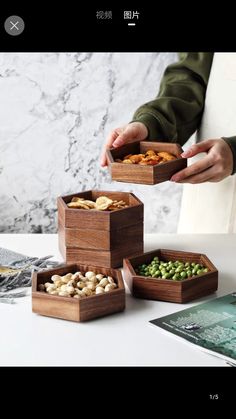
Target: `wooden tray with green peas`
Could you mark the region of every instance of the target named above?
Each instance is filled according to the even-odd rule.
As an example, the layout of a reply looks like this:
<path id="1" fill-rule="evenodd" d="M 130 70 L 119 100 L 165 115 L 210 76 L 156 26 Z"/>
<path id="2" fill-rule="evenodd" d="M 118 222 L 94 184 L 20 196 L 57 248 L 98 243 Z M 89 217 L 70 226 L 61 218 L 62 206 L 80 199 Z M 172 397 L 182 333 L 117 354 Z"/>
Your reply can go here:
<path id="1" fill-rule="evenodd" d="M 158 249 L 151 252 L 144 253 L 135 257 L 124 259 L 124 278 L 132 294 L 136 297 L 150 299 L 184 303 L 209 294 L 216 291 L 218 284 L 218 271 L 206 255 L 198 253 L 162 249 Z"/>
<path id="2" fill-rule="evenodd" d="M 203 274 L 209 271 L 207 267 L 201 264 L 194 262 L 180 262 L 179 260 L 173 261 L 168 261 L 160 260 L 158 256 L 155 256 L 150 264 L 144 264 L 140 265 L 135 269 L 137 274 L 142 276 L 146 276 L 146 277 L 150 276 L 153 278 L 158 278 L 174 280 L 180 281 L 194 276 Z"/>

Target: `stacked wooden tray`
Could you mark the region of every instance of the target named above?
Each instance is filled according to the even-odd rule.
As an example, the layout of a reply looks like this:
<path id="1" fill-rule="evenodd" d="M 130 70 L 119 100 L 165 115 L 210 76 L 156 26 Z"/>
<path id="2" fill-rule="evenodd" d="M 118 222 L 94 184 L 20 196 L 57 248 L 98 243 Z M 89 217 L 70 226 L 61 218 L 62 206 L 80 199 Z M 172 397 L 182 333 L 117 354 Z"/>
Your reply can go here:
<path id="1" fill-rule="evenodd" d="M 140 298 L 180 303 L 184 303 L 215 292 L 218 286 L 218 271 L 206 255 L 202 254 L 162 249 L 157 249 L 147 253 L 143 253 L 143 237 L 144 205 L 133 193 L 90 190 L 83 192 L 62 196 L 57 198 L 58 212 L 58 229 L 59 247 L 66 264 L 62 267 L 34 273 L 32 288 L 32 306 L 33 312 L 48 316 L 80 322 L 124 310 L 125 306 L 125 290 L 121 271 L 112 268 L 124 267 L 124 278 L 133 296 Z M 113 180 L 124 182 L 148 184 L 153 185 L 170 179 L 172 175 L 187 166 L 187 159 L 181 158 L 182 148 L 177 144 L 140 141 L 115 149 L 107 150 L 107 157 Z M 117 286 L 109 292 L 84 296 L 77 298 L 44 292 L 42 284 L 50 282 L 52 275 L 62 275 L 78 272 L 91 271 L 105 275 L 111 275 Z M 201 264 L 206 267 L 206 271 L 202 271 L 199 276 L 192 276 L 182 280 L 164 279 L 141 275 L 149 275 L 149 271 L 137 270 L 138 266 L 150 263 L 155 256 L 166 262 L 176 260 L 180 261 L 182 266 L 187 262 L 186 266 Z M 177 159 L 151 166 L 121 163 L 114 160 L 122 158 L 128 154 L 146 153 L 148 150 L 165 151 L 175 155 Z M 107 210 L 74 208 L 68 206 L 74 196 L 95 202 L 97 198 L 102 196 L 127 203 L 127 207 L 111 211 Z"/>
<path id="2" fill-rule="evenodd" d="M 68 263 L 76 263 L 89 264 L 106 267 L 117 267 L 122 266 L 123 258 L 134 255 L 143 251 L 143 203 L 132 193 L 89 190 L 71 195 L 63 196 L 58 198 L 58 225 L 59 247 L 64 259 Z M 70 208 L 67 205 L 73 197 L 80 197 L 86 199 L 95 201 L 99 196 L 106 196 L 114 200 L 123 200 L 128 204 L 128 208 L 112 211 L 87 210 Z"/>

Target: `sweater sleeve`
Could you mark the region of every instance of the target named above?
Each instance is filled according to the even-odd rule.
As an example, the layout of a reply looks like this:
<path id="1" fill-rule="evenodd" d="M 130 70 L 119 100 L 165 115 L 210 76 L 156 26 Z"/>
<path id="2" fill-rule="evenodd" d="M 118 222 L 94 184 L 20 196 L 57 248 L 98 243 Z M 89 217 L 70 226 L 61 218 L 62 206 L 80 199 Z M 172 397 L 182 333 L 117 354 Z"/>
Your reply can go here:
<path id="1" fill-rule="evenodd" d="M 213 53 L 179 53 L 179 61 L 167 67 L 162 78 L 158 95 L 155 99 L 139 107 L 135 113 L 132 122 L 137 121 L 144 123 L 148 130 L 148 140 L 160 140 L 170 142 L 177 142 L 182 145 L 187 141 L 192 134 L 196 131 L 200 124 L 204 107 L 205 95 L 213 58 Z"/>
<path id="2" fill-rule="evenodd" d="M 233 155 L 233 159 L 234 163 L 233 164 L 233 168 L 232 175 L 236 173 L 236 136 L 231 136 L 233 137 L 222 137 L 229 146 L 231 149 Z"/>

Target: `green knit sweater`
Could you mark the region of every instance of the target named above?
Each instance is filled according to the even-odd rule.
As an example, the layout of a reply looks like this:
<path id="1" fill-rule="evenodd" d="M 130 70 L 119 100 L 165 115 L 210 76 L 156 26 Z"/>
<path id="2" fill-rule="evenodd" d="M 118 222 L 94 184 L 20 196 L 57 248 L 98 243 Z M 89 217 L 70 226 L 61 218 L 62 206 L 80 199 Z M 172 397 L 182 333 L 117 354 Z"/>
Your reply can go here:
<path id="1" fill-rule="evenodd" d="M 182 145 L 186 142 L 193 133 L 199 128 L 204 108 L 206 91 L 211 69 L 213 57 L 214 53 L 179 53 L 179 61 L 167 67 L 165 71 L 162 79 L 158 96 L 153 100 L 145 104 L 138 108 L 133 117 L 133 121 L 138 121 L 144 123 L 148 130 L 148 140 L 154 140 L 162 139 L 162 141 L 173 142 L 177 142 Z M 232 151 L 234 159 L 234 166 L 232 174 L 236 173 L 236 136 L 232 137 L 222 137 L 223 133 L 219 133 L 219 137 L 223 138 L 229 145 Z"/>

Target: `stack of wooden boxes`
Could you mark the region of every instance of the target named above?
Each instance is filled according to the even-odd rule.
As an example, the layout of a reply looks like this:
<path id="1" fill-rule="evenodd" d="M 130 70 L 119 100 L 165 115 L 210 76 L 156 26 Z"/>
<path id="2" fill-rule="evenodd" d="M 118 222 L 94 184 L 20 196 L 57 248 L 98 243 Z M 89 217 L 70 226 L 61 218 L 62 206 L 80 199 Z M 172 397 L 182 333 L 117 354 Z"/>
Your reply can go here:
<path id="1" fill-rule="evenodd" d="M 123 258 L 134 255 L 139 254 L 143 252 L 143 226 L 144 218 L 143 204 L 133 193 L 89 190 L 71 195 L 63 196 L 58 198 L 58 225 L 59 247 L 64 259 L 68 263 L 75 263 L 90 264 L 99 266 L 116 268 L 122 266 L 123 262 Z M 129 207 L 123 209 L 112 211 L 107 211 L 89 210 L 69 208 L 67 205 L 73 197 L 80 197 L 86 199 L 95 201 L 99 196 L 105 196 L 113 200 L 124 200 Z"/>

